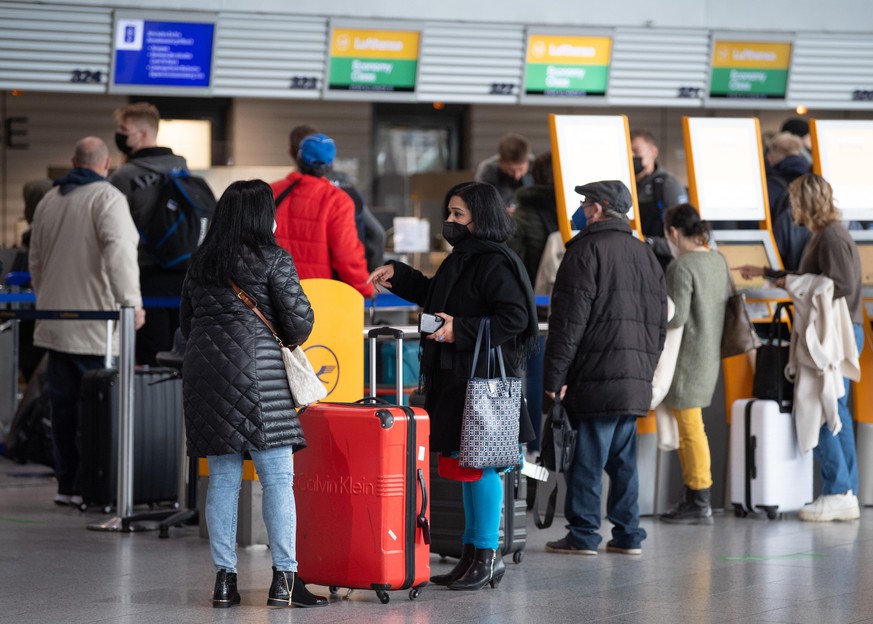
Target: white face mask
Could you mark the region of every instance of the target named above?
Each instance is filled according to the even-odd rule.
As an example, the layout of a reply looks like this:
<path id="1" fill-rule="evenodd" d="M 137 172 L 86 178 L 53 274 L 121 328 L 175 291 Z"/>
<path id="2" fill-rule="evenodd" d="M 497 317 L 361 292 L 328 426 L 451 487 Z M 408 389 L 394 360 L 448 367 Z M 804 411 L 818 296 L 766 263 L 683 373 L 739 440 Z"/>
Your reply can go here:
<path id="1" fill-rule="evenodd" d="M 274 222 L 272 227 L 272 231 L 274 234 L 277 228 L 277 223 L 275 219 L 274 218 Z"/>

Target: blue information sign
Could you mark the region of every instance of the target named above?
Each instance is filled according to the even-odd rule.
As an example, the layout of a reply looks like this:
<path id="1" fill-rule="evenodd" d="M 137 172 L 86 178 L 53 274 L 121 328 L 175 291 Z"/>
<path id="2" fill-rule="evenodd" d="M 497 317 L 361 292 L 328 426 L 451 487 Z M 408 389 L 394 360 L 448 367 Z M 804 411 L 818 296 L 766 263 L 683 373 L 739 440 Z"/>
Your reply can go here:
<path id="1" fill-rule="evenodd" d="M 210 87 L 214 24 L 190 22 L 163 22 L 124 18 L 117 20 L 115 35 L 115 66 L 113 83 L 117 85 L 143 85 L 177 87 Z"/>

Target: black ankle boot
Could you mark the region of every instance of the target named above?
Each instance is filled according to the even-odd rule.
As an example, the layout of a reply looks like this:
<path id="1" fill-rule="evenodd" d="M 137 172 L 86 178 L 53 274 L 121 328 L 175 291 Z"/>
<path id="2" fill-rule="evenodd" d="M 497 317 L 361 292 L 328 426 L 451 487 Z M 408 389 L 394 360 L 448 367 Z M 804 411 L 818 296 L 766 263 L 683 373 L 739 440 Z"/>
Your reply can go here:
<path id="1" fill-rule="evenodd" d="M 228 608 L 234 605 L 240 604 L 240 596 L 237 590 L 237 574 L 221 570 L 217 572 L 212 602 L 214 608 Z"/>
<path id="2" fill-rule="evenodd" d="M 704 524 L 709 525 L 713 524 L 713 518 L 711 506 L 711 492 L 710 488 L 698 490 L 686 489 L 684 499 L 668 512 L 660 516 L 661 520 L 667 523 L 694 525 Z"/>
<path id="3" fill-rule="evenodd" d="M 449 589 L 456 590 L 478 590 L 490 583 L 492 588 L 497 588 L 505 572 L 502 556 L 493 549 L 480 549 L 476 548 L 473 562 L 463 576 L 448 585 Z"/>
<path id="4" fill-rule="evenodd" d="M 273 566 L 273 577 L 267 601 L 268 606 L 284 606 L 307 607 L 325 606 L 329 603 L 326 597 L 312 595 L 306 588 L 304 583 L 295 572 L 287 571 L 278 571 Z"/>
<path id="5" fill-rule="evenodd" d="M 458 562 L 452 570 L 445 574 L 430 577 L 430 582 L 435 585 L 446 586 L 462 577 L 473 562 L 476 549 L 472 544 L 463 544 L 461 557 Z"/>

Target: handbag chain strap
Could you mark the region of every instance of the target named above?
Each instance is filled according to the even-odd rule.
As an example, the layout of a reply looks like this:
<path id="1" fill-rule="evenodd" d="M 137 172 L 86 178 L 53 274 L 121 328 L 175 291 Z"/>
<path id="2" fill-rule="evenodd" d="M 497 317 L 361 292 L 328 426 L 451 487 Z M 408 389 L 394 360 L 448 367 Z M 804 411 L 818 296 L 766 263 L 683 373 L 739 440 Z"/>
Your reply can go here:
<path id="1" fill-rule="evenodd" d="M 243 290 L 231 279 L 228 281 L 239 299 L 254 312 L 257 317 L 260 318 L 267 327 L 278 344 L 281 348 L 286 347 L 271 323 L 267 319 L 259 309 L 256 300 Z M 292 350 L 294 348 L 287 347 Z"/>
<path id="2" fill-rule="evenodd" d="M 470 380 L 475 377 L 476 370 L 482 342 L 483 335 L 487 342 L 487 351 L 490 357 L 491 350 L 490 317 L 483 317 L 480 321 L 478 330 L 471 371 Z M 493 348 L 496 353 L 497 361 L 499 366 L 501 379 L 506 382 L 506 375 L 504 362 L 501 345 Z M 490 367 L 490 358 L 487 374 L 489 378 L 491 373 Z"/>

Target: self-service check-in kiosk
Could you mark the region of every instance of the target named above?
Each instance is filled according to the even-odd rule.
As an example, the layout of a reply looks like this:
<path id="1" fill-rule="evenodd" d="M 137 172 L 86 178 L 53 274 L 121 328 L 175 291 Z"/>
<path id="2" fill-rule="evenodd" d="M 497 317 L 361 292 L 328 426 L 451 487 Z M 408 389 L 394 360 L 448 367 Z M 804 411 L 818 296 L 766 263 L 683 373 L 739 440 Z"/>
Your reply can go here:
<path id="1" fill-rule="evenodd" d="M 873 158 L 873 121 L 861 120 L 811 120 L 810 122 L 810 133 L 813 145 L 813 169 L 831 184 L 835 202 L 841 213 L 857 246 L 861 262 L 865 342 L 860 354 L 861 379 L 852 385 L 852 411 L 856 424 L 856 442 L 859 477 L 858 501 L 863 505 L 873 505 L 873 332 L 870 327 L 873 322 L 873 229 L 873 180 L 868 171 Z"/>

